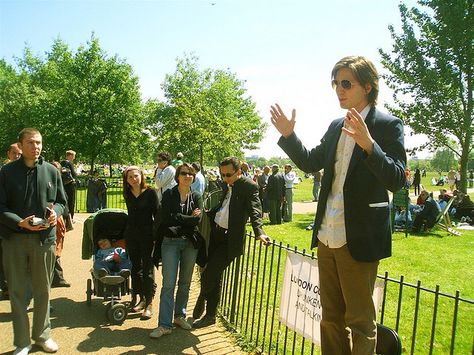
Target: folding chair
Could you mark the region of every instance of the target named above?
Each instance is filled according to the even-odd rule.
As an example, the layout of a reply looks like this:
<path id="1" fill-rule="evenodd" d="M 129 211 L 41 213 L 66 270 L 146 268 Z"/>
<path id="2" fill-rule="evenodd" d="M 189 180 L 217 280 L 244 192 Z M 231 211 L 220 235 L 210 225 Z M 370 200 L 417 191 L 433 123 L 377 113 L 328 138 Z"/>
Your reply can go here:
<path id="1" fill-rule="evenodd" d="M 402 349 L 401 341 L 397 333 L 392 329 L 385 326 L 381 324 L 377 324 L 377 335 L 376 354 L 381 355 L 401 355 Z"/>
<path id="2" fill-rule="evenodd" d="M 444 230 L 450 234 L 458 236 L 461 236 L 461 233 L 452 228 L 452 224 L 450 219 L 449 212 L 448 212 L 454 200 L 454 197 L 451 197 L 449 201 L 438 215 L 436 221 L 435 225 L 439 225 L 440 228 Z"/>

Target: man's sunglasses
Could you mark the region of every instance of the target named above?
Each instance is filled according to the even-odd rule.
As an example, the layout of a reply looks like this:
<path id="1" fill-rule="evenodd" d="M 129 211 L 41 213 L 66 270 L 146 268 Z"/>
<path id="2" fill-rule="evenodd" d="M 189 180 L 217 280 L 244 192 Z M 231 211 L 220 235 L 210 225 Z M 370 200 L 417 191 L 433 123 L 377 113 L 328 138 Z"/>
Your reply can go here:
<path id="1" fill-rule="evenodd" d="M 234 173 L 221 173 L 221 176 L 224 178 L 225 177 L 229 178 L 236 174 L 236 172 L 232 172 Z"/>
<path id="2" fill-rule="evenodd" d="M 333 88 L 334 89 L 335 89 L 340 86 L 344 89 L 346 90 L 350 90 L 354 84 L 350 81 L 345 79 L 346 80 L 341 80 L 339 83 L 339 81 L 334 79 L 331 83 Z"/>
<path id="3" fill-rule="evenodd" d="M 190 172 L 181 171 L 179 174 L 182 176 L 195 176 L 195 174 Z"/>

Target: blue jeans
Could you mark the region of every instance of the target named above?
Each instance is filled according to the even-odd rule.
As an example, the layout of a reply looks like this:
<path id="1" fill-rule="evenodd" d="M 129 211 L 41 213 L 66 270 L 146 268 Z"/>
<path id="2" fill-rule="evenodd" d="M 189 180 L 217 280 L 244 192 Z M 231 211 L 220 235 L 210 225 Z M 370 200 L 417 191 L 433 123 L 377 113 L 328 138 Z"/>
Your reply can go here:
<path id="1" fill-rule="evenodd" d="M 159 315 L 159 320 L 158 325 L 168 329 L 172 328 L 173 308 L 174 310 L 174 317 L 185 317 L 191 281 L 194 267 L 198 251 L 188 239 L 178 238 L 164 238 L 161 248 L 162 256 L 162 274 L 163 278 L 160 296 Z M 178 273 L 178 267 L 179 269 L 178 289 L 176 293 L 176 301 L 174 296 Z"/>

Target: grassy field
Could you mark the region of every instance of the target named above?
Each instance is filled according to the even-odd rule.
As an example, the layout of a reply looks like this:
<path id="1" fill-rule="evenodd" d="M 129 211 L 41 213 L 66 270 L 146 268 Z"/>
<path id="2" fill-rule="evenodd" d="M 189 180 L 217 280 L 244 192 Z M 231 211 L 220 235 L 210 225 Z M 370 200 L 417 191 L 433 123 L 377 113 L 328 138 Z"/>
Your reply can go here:
<path id="1" fill-rule="evenodd" d="M 459 291 L 461 298 L 474 300 L 474 288 L 471 256 L 474 245 L 474 231 L 462 231 L 462 237 L 448 236 L 446 232 L 436 229 L 428 235 L 410 235 L 406 238 L 404 233 L 394 233 L 393 238 L 393 256 L 381 261 L 378 274 L 383 276 L 386 271 L 391 279 L 399 280 L 402 275 L 405 283 L 416 285 L 419 280 L 422 287 L 433 291 L 439 285 L 439 292 L 452 295 Z M 312 233 L 304 228 L 314 219 L 311 214 L 294 215 L 293 222 L 277 225 L 264 225 L 265 232 L 276 241 L 293 248 L 297 246 L 301 252 L 304 248 L 309 255 L 312 251 L 308 250 Z M 414 343 L 413 353 L 429 354 L 429 346 L 433 316 L 434 292 L 420 292 L 418 318 L 416 324 L 416 339 Z M 439 297 L 433 354 L 444 354 L 449 353 L 453 316 L 454 303 L 452 299 Z M 415 306 L 417 295 L 416 288 L 404 286 L 403 291 L 398 330 L 406 353 L 411 353 L 412 347 Z M 463 302 L 459 304 L 454 354 L 466 354 L 471 353 L 474 330 L 474 305 Z M 387 283 L 386 306 L 384 313 L 384 324 L 396 329 L 397 303 L 400 290 L 398 282 Z M 260 308 L 264 305 L 255 300 L 250 308 Z M 294 338 L 297 350 L 301 343 L 298 338 Z M 283 328 L 276 328 L 275 334 L 281 334 Z M 280 273 L 284 270 L 281 264 Z M 257 293 L 266 292 L 261 289 Z M 276 269 L 271 272 L 276 275 Z M 279 289 L 275 285 L 277 294 Z M 251 290 L 246 293 L 252 294 Z"/>

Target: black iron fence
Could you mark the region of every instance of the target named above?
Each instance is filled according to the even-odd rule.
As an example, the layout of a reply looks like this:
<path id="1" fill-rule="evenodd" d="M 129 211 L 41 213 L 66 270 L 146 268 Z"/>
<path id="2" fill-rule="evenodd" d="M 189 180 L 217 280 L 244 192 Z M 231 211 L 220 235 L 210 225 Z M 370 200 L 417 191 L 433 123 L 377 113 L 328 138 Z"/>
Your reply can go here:
<path id="1" fill-rule="evenodd" d="M 226 271 L 223 279 L 220 312 L 229 327 L 235 331 L 241 345 L 269 354 L 318 354 L 320 349 L 312 343 L 278 321 L 280 296 L 283 279 L 284 267 L 287 250 L 311 258 L 315 258 L 314 252 L 308 255 L 305 251 L 274 243 L 267 247 L 262 246 L 253 238 L 247 238 L 246 253 L 232 263 Z M 438 285 L 435 290 L 422 287 L 420 280 L 416 285 L 405 282 L 403 276 L 398 279 L 393 279 L 387 274 L 378 277 L 385 285 L 377 322 L 396 330 L 401 338 L 404 353 L 415 354 L 471 354 L 474 350 L 474 301 L 460 297 L 459 291 L 452 295 L 441 292 Z"/>
<path id="2" fill-rule="evenodd" d="M 312 259 L 316 258 L 314 253 L 307 254 L 305 250 L 299 251 L 297 247 L 291 248 L 274 242 L 268 247 L 263 247 L 249 234 L 247 239 L 246 253 L 234 261 L 225 272 L 222 286 L 221 313 L 228 324 L 237 334 L 242 344 L 268 354 L 282 354 L 295 353 L 308 354 L 319 353 L 319 349 L 314 344 L 279 322 L 279 306 L 286 252 L 290 251 Z M 458 290 L 453 296 L 440 291 L 439 285 L 434 290 L 423 287 L 419 280 L 416 285 L 405 282 L 403 275 L 398 279 L 392 278 L 386 273 L 377 277 L 384 282 L 383 298 L 378 317 L 378 322 L 396 330 L 402 341 L 404 352 L 411 354 L 474 354 L 474 300 L 462 298 Z M 122 193 L 122 179 L 107 180 L 107 185 L 104 208 L 126 208 Z M 76 197 L 76 210 L 80 212 L 90 212 L 91 191 L 87 186 L 78 187 Z"/>
<path id="3" fill-rule="evenodd" d="M 76 202 L 75 206 L 76 212 L 87 212 L 91 213 L 103 208 L 119 208 L 126 209 L 125 201 L 124 201 L 122 193 L 122 179 L 118 178 L 114 178 L 112 179 L 108 178 L 106 179 L 88 179 L 83 181 L 80 186 L 77 187 L 76 192 Z"/>

